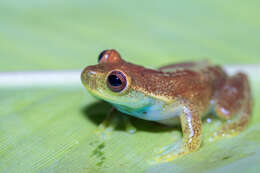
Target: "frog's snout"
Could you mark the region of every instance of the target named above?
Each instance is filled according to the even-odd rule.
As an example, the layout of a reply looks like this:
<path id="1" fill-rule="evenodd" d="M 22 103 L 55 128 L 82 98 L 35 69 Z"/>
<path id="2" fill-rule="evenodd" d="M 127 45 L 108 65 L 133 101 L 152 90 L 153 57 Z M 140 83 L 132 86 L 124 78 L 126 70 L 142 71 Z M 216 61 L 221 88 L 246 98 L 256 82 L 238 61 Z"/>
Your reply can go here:
<path id="1" fill-rule="evenodd" d="M 87 76 L 89 78 L 93 77 L 96 73 L 97 72 L 92 71 L 88 71 Z"/>
<path id="2" fill-rule="evenodd" d="M 81 79 L 83 84 L 88 86 L 90 83 L 91 79 L 93 79 L 95 77 L 96 73 L 92 68 L 93 67 L 89 66 L 87 67 L 82 71 L 81 75 Z"/>

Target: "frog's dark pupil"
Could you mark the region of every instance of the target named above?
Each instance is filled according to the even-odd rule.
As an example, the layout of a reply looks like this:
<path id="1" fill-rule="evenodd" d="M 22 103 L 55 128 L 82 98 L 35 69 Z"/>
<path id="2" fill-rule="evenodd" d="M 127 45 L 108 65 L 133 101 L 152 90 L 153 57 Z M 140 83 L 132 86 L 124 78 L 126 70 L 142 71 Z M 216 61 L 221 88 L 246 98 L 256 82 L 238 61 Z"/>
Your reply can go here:
<path id="1" fill-rule="evenodd" d="M 101 52 L 98 58 L 98 62 L 100 62 L 100 61 L 104 55 L 106 51 L 107 50 L 105 50 Z"/>
<path id="2" fill-rule="evenodd" d="M 122 81 L 119 79 L 121 78 L 119 78 L 115 75 L 111 75 L 108 77 L 109 83 L 113 86 L 121 86 L 122 85 Z"/>

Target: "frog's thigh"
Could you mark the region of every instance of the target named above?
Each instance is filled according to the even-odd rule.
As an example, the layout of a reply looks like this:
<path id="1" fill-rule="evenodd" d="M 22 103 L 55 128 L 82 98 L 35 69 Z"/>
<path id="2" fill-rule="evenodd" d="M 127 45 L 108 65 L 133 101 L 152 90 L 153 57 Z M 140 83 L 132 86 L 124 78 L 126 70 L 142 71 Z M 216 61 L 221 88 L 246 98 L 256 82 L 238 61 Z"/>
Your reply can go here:
<path id="1" fill-rule="evenodd" d="M 228 78 L 225 84 L 222 89 L 221 88 L 219 92 L 215 99 L 215 104 L 214 106 L 216 114 L 223 119 L 227 120 L 227 122 L 224 126 L 222 130 L 224 130 L 227 132 L 235 131 L 239 131 L 243 129 L 246 125 L 248 123 L 251 112 L 251 93 L 249 83 L 246 75 L 242 73 L 239 73 L 235 75 Z"/>

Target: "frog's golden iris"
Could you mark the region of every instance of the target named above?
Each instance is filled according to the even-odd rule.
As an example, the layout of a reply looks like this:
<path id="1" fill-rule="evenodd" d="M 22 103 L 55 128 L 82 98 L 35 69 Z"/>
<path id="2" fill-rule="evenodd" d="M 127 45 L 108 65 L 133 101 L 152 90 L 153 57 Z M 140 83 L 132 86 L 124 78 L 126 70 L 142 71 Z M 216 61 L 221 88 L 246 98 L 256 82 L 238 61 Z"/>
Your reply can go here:
<path id="1" fill-rule="evenodd" d="M 112 91 L 116 92 L 120 92 L 124 90 L 127 86 L 127 81 L 126 77 L 122 72 L 115 70 L 113 71 L 108 75 L 107 80 L 107 85 Z"/>

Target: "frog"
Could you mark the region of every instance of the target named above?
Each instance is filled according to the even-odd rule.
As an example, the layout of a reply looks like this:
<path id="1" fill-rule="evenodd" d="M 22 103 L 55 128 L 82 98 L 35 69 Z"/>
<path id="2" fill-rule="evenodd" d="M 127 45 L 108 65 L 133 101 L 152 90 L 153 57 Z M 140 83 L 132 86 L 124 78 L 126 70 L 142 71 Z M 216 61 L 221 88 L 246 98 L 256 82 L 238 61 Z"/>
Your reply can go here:
<path id="1" fill-rule="evenodd" d="M 108 128 L 114 111 L 118 111 L 129 116 L 159 123 L 167 126 L 180 125 L 182 130 L 182 138 L 179 147 L 175 147 L 174 151 L 166 151 L 158 157 L 157 161 L 162 162 L 167 162 L 184 155 L 196 151 L 201 147 L 202 142 L 202 119 L 206 116 L 211 113 L 221 120 L 223 124 L 218 130 L 218 134 L 226 134 L 239 133 L 246 127 L 249 122 L 251 114 L 252 100 L 251 91 L 248 77 L 245 73 L 239 72 L 229 76 L 222 67 L 218 65 L 212 65 L 207 61 L 197 61 L 183 62 L 163 66 L 157 69 L 144 67 L 145 66 L 138 65 L 125 61 L 117 51 L 113 49 L 109 49 L 101 52 L 98 57 L 98 64 L 94 65 L 88 66 L 82 71 L 81 76 L 82 83 L 91 95 L 111 104 L 113 109 L 101 125 L 103 127 Z"/>

